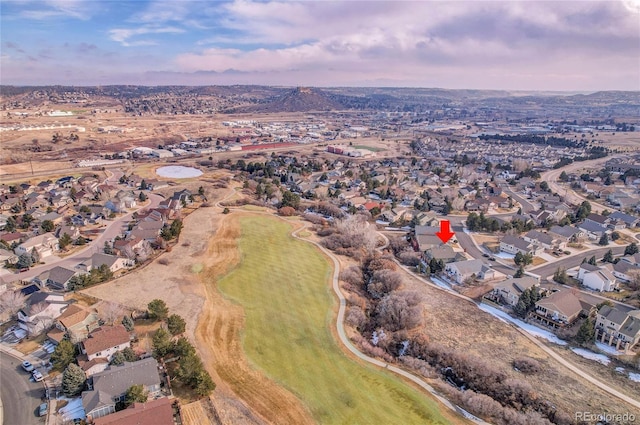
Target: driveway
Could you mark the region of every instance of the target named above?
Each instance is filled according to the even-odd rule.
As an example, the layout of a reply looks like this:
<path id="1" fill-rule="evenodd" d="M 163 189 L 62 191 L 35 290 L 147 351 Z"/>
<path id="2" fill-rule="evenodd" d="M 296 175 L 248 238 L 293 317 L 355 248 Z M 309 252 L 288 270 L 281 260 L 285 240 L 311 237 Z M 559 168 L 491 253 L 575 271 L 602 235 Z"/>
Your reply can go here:
<path id="1" fill-rule="evenodd" d="M 15 358 L 5 353 L 0 352 L 0 397 L 2 401 L 4 420 L 4 424 L 11 425 L 15 424 L 28 425 L 45 424 L 45 418 L 38 418 L 35 411 L 42 402 L 41 398 L 44 392 L 44 388 L 42 383 L 30 382 L 30 375 L 21 368 L 21 360 Z"/>

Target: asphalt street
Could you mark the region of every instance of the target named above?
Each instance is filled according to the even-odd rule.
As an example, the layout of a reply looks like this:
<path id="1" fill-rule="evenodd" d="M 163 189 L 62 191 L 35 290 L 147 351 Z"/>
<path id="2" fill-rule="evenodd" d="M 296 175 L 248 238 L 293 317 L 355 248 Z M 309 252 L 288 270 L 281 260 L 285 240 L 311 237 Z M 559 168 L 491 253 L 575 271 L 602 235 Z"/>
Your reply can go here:
<path id="1" fill-rule="evenodd" d="M 25 372 L 21 367 L 21 361 L 5 353 L 0 352 L 0 398 L 2 399 L 4 422 L 5 425 L 37 425 L 45 423 L 45 418 L 36 417 L 38 406 L 42 403 L 41 398 L 43 396 L 44 390 L 42 383 L 31 382 L 29 373 Z"/>

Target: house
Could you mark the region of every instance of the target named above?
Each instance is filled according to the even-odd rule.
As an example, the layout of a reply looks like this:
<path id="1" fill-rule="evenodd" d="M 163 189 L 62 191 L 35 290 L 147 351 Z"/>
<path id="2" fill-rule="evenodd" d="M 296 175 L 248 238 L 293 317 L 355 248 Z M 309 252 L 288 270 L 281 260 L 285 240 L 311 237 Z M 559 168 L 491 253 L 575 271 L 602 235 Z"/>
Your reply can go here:
<path id="1" fill-rule="evenodd" d="M 59 227 L 55 233 L 56 237 L 60 238 L 67 234 L 72 240 L 76 240 L 81 234 L 79 228 L 76 226 L 74 226 L 63 225 Z M 72 221 L 74 217 L 78 216 L 74 216 L 73 218 L 72 216 Z"/>
<path id="2" fill-rule="evenodd" d="M 466 258 L 463 255 L 454 251 L 452 247 L 448 245 L 441 245 L 428 249 L 424 252 L 423 259 L 427 262 L 431 261 L 432 259 L 441 260 L 446 263 L 452 262 L 458 260 L 462 260 Z"/>
<path id="3" fill-rule="evenodd" d="M 611 265 L 611 269 L 610 270 L 614 276 L 618 279 L 628 282 L 632 281 L 636 275 L 640 272 L 640 267 L 636 264 L 634 264 L 624 260 L 618 261 L 618 262 Z"/>
<path id="4" fill-rule="evenodd" d="M 578 241 L 586 237 L 586 233 L 578 228 L 571 226 L 560 226 L 554 225 L 548 232 L 552 237 L 557 238 L 562 245 L 562 242 L 567 243 L 573 243 Z M 562 246 L 559 247 L 562 248 Z"/>
<path id="5" fill-rule="evenodd" d="M 596 307 L 593 304 L 579 297 L 579 292 L 568 289 L 562 289 L 536 302 L 533 317 L 545 324 L 554 327 L 562 327 L 569 326 L 575 322 L 581 314 L 587 315 Z"/>
<path id="6" fill-rule="evenodd" d="M 68 337 L 71 342 L 76 343 L 86 339 L 89 333 L 99 327 L 98 323 L 99 319 L 97 313 L 77 304 L 72 304 L 55 320 L 55 327 L 59 332 L 50 332 L 47 336 L 56 342 L 60 342 L 59 335 Z"/>
<path id="7" fill-rule="evenodd" d="M 505 235 L 500 242 L 500 251 L 509 253 L 510 254 L 516 254 L 519 252 L 523 254 L 527 254 L 536 255 L 538 250 L 538 246 L 532 243 L 528 242 L 521 238 L 515 236 L 509 235 Z"/>
<path id="8" fill-rule="evenodd" d="M 118 351 L 131 346 L 130 341 L 130 335 L 122 325 L 117 325 L 113 326 L 104 326 L 96 329 L 89 334 L 88 338 L 80 343 L 80 352 L 85 355 L 88 361 L 98 357 L 102 357 L 110 361 L 113 355 Z"/>
<path id="9" fill-rule="evenodd" d="M 578 225 L 578 228 L 586 233 L 587 237 L 591 240 L 599 240 L 603 234 L 607 233 L 608 229 L 600 224 L 590 221 L 585 220 L 584 222 Z"/>
<path id="10" fill-rule="evenodd" d="M 423 252 L 429 249 L 442 245 L 442 240 L 435 234 L 440 231 L 440 227 L 428 226 L 415 226 L 414 232 L 415 236 L 411 239 L 415 250 Z"/>
<path id="11" fill-rule="evenodd" d="M 449 263 L 445 266 L 445 273 L 449 279 L 461 285 L 467 279 L 489 280 L 495 278 L 495 271 L 488 265 L 483 263 L 482 260 L 476 259 L 474 260 L 468 260 Z"/>
<path id="12" fill-rule="evenodd" d="M 601 267 L 596 270 L 584 273 L 582 283 L 584 286 L 593 290 L 604 292 L 612 291 L 618 287 L 618 284 L 614 275 L 605 267 Z"/>
<path id="13" fill-rule="evenodd" d="M 595 327 L 596 335 L 596 339 L 609 345 L 615 345 L 618 350 L 623 350 L 628 353 L 640 340 L 640 310 L 634 310 L 627 313 L 621 311 L 614 307 L 603 305 L 597 313 Z"/>
<path id="14" fill-rule="evenodd" d="M 608 216 L 611 220 L 618 221 L 622 221 L 628 228 L 632 228 L 637 227 L 640 223 L 640 218 L 627 214 L 617 211 L 615 211 Z"/>
<path id="15" fill-rule="evenodd" d="M 70 281 L 77 273 L 76 271 L 59 266 L 56 266 L 51 269 L 44 272 L 40 274 L 37 278 L 42 284 L 49 286 L 54 289 L 61 290 L 68 290 Z"/>
<path id="16" fill-rule="evenodd" d="M 0 265 L 9 264 L 15 264 L 18 260 L 18 256 L 13 252 L 0 248 Z"/>
<path id="17" fill-rule="evenodd" d="M 142 239 L 122 239 L 114 241 L 113 247 L 120 255 L 125 257 L 131 260 L 135 260 L 139 256 L 151 250 L 149 241 Z"/>
<path id="18" fill-rule="evenodd" d="M 133 267 L 135 264 L 134 260 L 122 257 L 100 253 L 95 253 L 89 258 L 76 266 L 76 268 L 85 272 L 90 272 L 91 269 L 98 268 L 105 266 L 113 273 L 121 269 Z"/>
<path id="19" fill-rule="evenodd" d="M 82 403 L 88 419 L 93 420 L 114 413 L 116 402 L 123 401 L 127 389 L 134 385 L 142 385 L 150 398 L 160 394 L 160 378 L 158 372 L 158 363 L 153 357 L 133 362 L 127 362 L 119 366 L 112 365 L 107 369 L 92 376 L 90 382 L 90 390 L 82 393 Z"/>
<path id="20" fill-rule="evenodd" d="M 53 253 L 59 250 L 58 239 L 50 232 L 48 232 L 31 238 L 19 245 L 14 250 L 15 254 L 19 256 L 27 253 L 31 254 L 35 248 L 41 259 L 54 254 Z"/>
<path id="21" fill-rule="evenodd" d="M 510 278 L 497 284 L 491 292 L 490 298 L 496 300 L 514 307 L 516 306 L 520 297 L 525 290 L 530 289 L 535 286 L 539 286 L 539 280 L 530 276 L 524 276 L 519 278 Z"/>
<path id="22" fill-rule="evenodd" d="M 584 279 L 584 275 L 587 273 L 596 271 L 600 268 L 598 266 L 590 264 L 586 262 L 583 262 L 579 267 L 577 277 L 578 280 L 581 281 Z"/>
<path id="23" fill-rule="evenodd" d="M 67 307 L 69 303 L 64 301 L 64 295 L 38 291 L 31 294 L 26 302 L 26 306 L 17 312 L 19 327 L 25 330 L 31 335 L 37 335 L 52 324 L 54 320 L 58 318 Z"/>
<path id="24" fill-rule="evenodd" d="M 527 232 L 523 238 L 527 242 L 540 246 L 545 249 L 549 249 L 549 250 L 557 248 L 559 245 L 559 241 L 552 236 L 546 233 L 541 232 L 537 230 L 532 230 Z"/>
<path id="25" fill-rule="evenodd" d="M 174 425 L 174 420 L 172 403 L 166 396 L 158 399 L 148 401 L 144 403 L 135 403 L 128 408 L 112 414 L 94 419 L 94 425 Z"/>

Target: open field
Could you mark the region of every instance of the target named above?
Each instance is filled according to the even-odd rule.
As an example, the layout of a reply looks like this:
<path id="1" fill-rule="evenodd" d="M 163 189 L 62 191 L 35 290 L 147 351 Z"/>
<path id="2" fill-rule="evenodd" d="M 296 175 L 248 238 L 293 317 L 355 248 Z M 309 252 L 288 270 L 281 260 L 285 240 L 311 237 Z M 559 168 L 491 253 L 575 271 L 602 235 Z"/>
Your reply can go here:
<path id="1" fill-rule="evenodd" d="M 404 288 L 418 291 L 422 296 L 424 308 L 424 333 L 428 336 L 429 340 L 464 353 L 490 361 L 493 366 L 505 372 L 510 378 L 526 380 L 536 391 L 539 396 L 548 400 L 561 410 L 571 415 L 577 411 L 587 410 L 613 413 L 628 412 L 640 413 L 632 407 L 594 386 L 558 364 L 538 347 L 518 332 L 515 328 L 480 310 L 473 304 L 427 285 L 408 273 L 404 273 Z M 635 398 L 640 390 L 640 384 L 635 383 L 624 377 L 593 371 L 590 367 L 579 362 L 578 365 L 622 392 Z M 512 361 L 522 357 L 531 357 L 537 359 L 542 365 L 542 370 L 538 374 L 526 376 L 514 370 Z"/>
<path id="2" fill-rule="evenodd" d="M 315 421 L 319 423 L 447 423 L 451 420 L 442 415 L 436 402 L 382 370 L 355 362 L 344 355 L 331 333 L 335 304 L 327 282 L 331 268 L 321 254 L 312 246 L 293 239 L 289 234 L 291 226 L 274 218 L 243 216 L 240 220 L 240 240 L 239 247 L 242 259 L 237 268 L 219 280 L 220 290 L 245 308 L 246 324 L 242 339 L 245 352 L 252 364 L 300 397 L 308 407 Z"/>

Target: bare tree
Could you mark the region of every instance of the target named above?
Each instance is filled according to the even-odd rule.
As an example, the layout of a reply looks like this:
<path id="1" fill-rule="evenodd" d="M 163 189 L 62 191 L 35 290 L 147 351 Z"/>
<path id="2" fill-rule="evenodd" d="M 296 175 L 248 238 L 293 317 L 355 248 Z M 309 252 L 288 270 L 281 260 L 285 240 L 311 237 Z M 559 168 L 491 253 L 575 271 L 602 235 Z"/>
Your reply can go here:
<path id="1" fill-rule="evenodd" d="M 112 325 L 118 321 L 124 315 L 124 311 L 121 305 L 113 302 L 104 302 L 101 307 L 99 316 L 107 325 Z"/>
<path id="2" fill-rule="evenodd" d="M 4 313 L 12 316 L 18 312 L 26 303 L 26 297 L 21 291 L 18 290 L 14 291 L 7 291 L 0 296 L 0 313 Z"/>
<path id="3" fill-rule="evenodd" d="M 408 292 L 395 292 L 388 295 L 381 300 L 376 309 L 378 324 L 384 329 L 391 331 L 397 331 L 402 329 L 409 330 L 415 328 L 421 322 L 421 311 L 419 306 L 420 296 L 416 292 L 410 291 Z"/>

